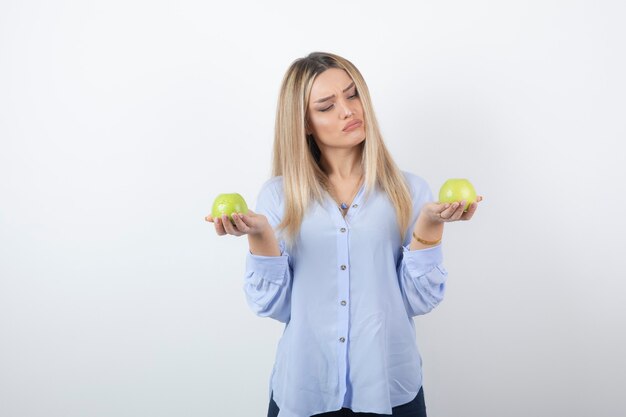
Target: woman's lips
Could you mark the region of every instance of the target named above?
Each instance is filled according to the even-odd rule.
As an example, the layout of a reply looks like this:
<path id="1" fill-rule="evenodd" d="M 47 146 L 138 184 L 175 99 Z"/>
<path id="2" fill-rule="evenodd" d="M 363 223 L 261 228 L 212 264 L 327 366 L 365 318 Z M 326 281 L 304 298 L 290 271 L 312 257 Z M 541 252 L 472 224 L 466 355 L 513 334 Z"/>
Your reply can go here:
<path id="1" fill-rule="evenodd" d="M 355 129 L 361 126 L 363 122 L 359 121 L 354 121 L 347 125 L 343 130 L 344 131 L 350 131 Z"/>

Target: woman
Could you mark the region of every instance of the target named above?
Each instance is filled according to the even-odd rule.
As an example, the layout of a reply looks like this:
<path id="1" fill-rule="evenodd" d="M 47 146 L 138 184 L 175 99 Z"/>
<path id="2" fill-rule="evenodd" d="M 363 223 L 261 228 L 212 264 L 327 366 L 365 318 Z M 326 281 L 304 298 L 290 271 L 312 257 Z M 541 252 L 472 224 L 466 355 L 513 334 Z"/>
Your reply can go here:
<path id="1" fill-rule="evenodd" d="M 464 212 L 465 203 L 437 204 L 428 185 L 419 175 L 399 170 L 384 145 L 364 78 L 352 63 L 338 55 L 316 52 L 293 62 L 283 80 L 277 109 L 273 162 L 273 177 L 264 183 L 257 199 L 256 211 L 234 214 L 232 223 L 226 216 L 206 219 L 213 222 L 218 235 L 247 235 L 250 249 L 247 258 L 244 290 L 248 304 L 257 315 L 285 322 L 269 384 L 269 416 L 286 417 L 362 415 L 425 416 L 421 361 L 412 317 L 430 312 L 443 298 L 447 275 L 442 263 L 441 239 L 445 222 L 471 219 L 477 208 L 477 201 Z"/>

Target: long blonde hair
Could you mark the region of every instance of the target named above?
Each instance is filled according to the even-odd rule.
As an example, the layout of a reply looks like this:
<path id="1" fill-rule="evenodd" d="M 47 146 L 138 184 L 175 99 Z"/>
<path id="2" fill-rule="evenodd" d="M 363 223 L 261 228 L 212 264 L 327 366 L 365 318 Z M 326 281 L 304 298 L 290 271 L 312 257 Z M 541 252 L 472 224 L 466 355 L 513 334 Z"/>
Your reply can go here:
<path id="1" fill-rule="evenodd" d="M 315 77 L 329 68 L 344 69 L 354 82 L 362 104 L 365 121 L 365 140 L 358 146 L 362 146 L 362 166 L 364 173 L 366 196 L 377 186 L 386 192 L 396 212 L 398 226 L 403 242 L 412 214 L 412 203 L 408 186 L 402 173 L 393 160 L 384 143 L 374 112 L 367 86 L 360 72 L 350 61 L 335 54 L 320 52 L 314 52 L 305 57 L 295 60 L 288 69 L 283 79 L 278 100 L 273 151 L 272 176 L 283 176 L 285 203 L 284 215 L 277 229 L 284 234 L 288 244 L 293 245 L 299 232 L 302 220 L 309 205 L 315 201 L 323 204 L 324 194 L 329 184 L 328 175 L 320 168 L 319 161 L 320 151 L 312 137 L 306 135 L 306 118 L 310 93 Z"/>

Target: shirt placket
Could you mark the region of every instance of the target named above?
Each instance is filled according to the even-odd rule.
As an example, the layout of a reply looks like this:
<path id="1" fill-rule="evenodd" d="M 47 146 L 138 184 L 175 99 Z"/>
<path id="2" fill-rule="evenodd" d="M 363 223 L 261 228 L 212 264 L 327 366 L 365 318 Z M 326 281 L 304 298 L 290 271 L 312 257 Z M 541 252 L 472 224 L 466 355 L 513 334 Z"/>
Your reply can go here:
<path id="1" fill-rule="evenodd" d="M 363 190 L 362 187 L 354 200 L 352 205 L 345 218 L 338 209 L 336 212 L 335 219 L 337 242 L 337 259 L 338 281 L 337 286 L 338 290 L 336 302 L 338 306 L 337 315 L 337 348 L 339 379 L 339 386 L 342 397 L 345 396 L 347 388 L 348 349 L 349 337 L 350 315 L 350 280 L 351 276 L 349 243 L 350 241 L 350 226 L 349 221 L 353 218 L 360 201 Z"/>
<path id="2" fill-rule="evenodd" d="M 337 286 L 338 290 L 336 302 L 338 306 L 337 313 L 337 350 L 339 369 L 339 385 L 341 396 L 345 395 L 347 384 L 347 362 L 349 327 L 350 277 L 349 246 L 349 229 L 348 224 L 340 214 L 341 219 L 337 231 L 337 241 L 338 281 Z"/>

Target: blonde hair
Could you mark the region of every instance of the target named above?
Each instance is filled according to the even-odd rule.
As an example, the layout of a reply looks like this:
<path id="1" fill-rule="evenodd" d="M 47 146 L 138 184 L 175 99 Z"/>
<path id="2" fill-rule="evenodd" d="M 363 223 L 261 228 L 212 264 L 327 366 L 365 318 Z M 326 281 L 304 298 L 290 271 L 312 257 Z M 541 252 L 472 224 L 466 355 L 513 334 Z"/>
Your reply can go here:
<path id="1" fill-rule="evenodd" d="M 283 176 L 285 203 L 284 215 L 281 222 L 277 227 L 278 231 L 284 234 L 288 244 L 293 245 L 299 232 L 302 220 L 310 204 L 315 201 L 323 204 L 324 194 L 329 184 L 328 177 L 319 164 L 320 151 L 312 137 L 306 135 L 306 118 L 310 93 L 315 77 L 329 68 L 344 69 L 354 82 L 362 104 L 364 114 L 365 140 L 358 146 L 362 146 L 362 164 L 366 196 L 377 186 L 386 192 L 395 210 L 399 229 L 403 242 L 412 214 L 412 203 L 408 186 L 402 173 L 393 160 L 384 143 L 374 112 L 367 86 L 360 72 L 350 61 L 335 54 L 320 52 L 314 52 L 305 57 L 297 59 L 291 64 L 283 78 L 278 101 L 275 125 L 275 134 L 273 150 L 272 176 Z"/>

